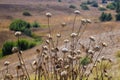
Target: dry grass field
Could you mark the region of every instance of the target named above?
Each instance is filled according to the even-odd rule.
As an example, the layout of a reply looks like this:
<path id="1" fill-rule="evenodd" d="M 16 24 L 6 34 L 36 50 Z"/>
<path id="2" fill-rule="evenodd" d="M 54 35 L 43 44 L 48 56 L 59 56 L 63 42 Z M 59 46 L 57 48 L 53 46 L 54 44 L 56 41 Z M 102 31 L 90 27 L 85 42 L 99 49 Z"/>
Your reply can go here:
<path id="1" fill-rule="evenodd" d="M 31 23 L 35 22 L 36 21 L 40 23 L 40 24 L 44 26 L 38 29 L 34 30 L 33 29 L 33 33 L 39 36 L 42 36 L 44 40 L 45 37 L 48 33 L 48 27 L 43 27 L 47 25 L 47 19 L 45 15 L 46 12 L 50 12 L 52 13 L 52 17 L 50 21 L 50 24 L 52 31 L 53 36 L 55 37 L 57 33 L 61 31 L 63 35 L 63 38 L 61 38 L 61 42 L 60 42 L 59 46 L 63 46 L 63 45 L 62 41 L 70 35 L 72 26 L 74 19 L 74 13 L 73 13 L 75 9 L 71 9 L 70 10 L 69 5 L 73 4 L 76 5 L 77 9 L 80 10 L 80 14 L 77 18 L 75 26 L 76 31 L 77 30 L 79 25 L 80 25 L 80 20 L 83 18 L 88 18 L 92 20 L 92 24 L 88 25 L 86 30 L 82 37 L 83 41 L 84 40 L 88 39 L 88 36 L 94 35 L 98 35 L 96 36 L 100 37 L 100 35 L 105 33 L 105 34 L 103 38 L 104 40 L 104 37 L 106 38 L 107 33 L 111 31 L 111 27 L 113 31 L 117 36 L 115 39 L 116 43 L 120 44 L 119 39 L 120 39 L 118 35 L 120 34 L 120 33 L 117 34 L 116 32 L 120 32 L 119 30 L 120 28 L 120 23 L 113 20 L 114 21 L 106 22 L 101 22 L 98 20 L 101 13 L 97 8 L 90 7 L 90 10 L 86 11 L 80 9 L 80 3 L 85 0 L 64 0 L 63 2 L 59 2 L 56 0 L 0 0 L 0 48 L 1 48 L 4 42 L 8 40 L 12 40 L 12 41 L 16 40 L 16 37 L 14 36 L 14 32 L 9 30 L 9 26 L 11 22 L 15 19 L 22 19 Z M 41 48 L 42 45 L 37 45 L 37 46 L 31 49 L 24 51 L 23 58 L 24 56 L 25 61 L 27 64 L 34 60 L 35 58 L 34 54 L 36 53 L 36 49 Z M 16 64 L 18 60 L 16 54 L 11 54 L 13 55 L 10 55 L 1 59 L 0 60 L 0 69 L 3 69 L 3 64 L 5 61 L 9 61 L 12 62 L 10 68 L 13 68 L 15 64 Z M 113 49 L 110 54 L 104 55 L 110 57 L 116 61 L 117 61 L 115 58 L 115 54 L 114 54 L 118 49 L 119 45 L 116 45 Z M 24 16 L 21 14 L 25 11 L 29 11 L 32 15 L 33 16 Z M 65 29 L 61 28 L 61 23 L 63 23 L 64 22 L 68 25 L 64 28 Z M 120 67 L 119 63 L 115 63 L 116 66 L 113 67 L 113 71 L 117 65 L 117 68 Z M 114 79 L 116 80 L 120 80 L 119 74 L 116 70 L 117 75 L 115 76 L 119 77 L 118 79 Z M 24 35 L 21 37 L 25 38 L 32 39 L 27 36 Z M 109 10 L 106 12 L 110 12 L 114 15 L 116 14 L 112 11 Z M 108 39 L 109 45 L 110 43 Z M 109 48 L 108 51 L 110 51 Z M 28 64 L 27 66 L 29 66 Z"/>

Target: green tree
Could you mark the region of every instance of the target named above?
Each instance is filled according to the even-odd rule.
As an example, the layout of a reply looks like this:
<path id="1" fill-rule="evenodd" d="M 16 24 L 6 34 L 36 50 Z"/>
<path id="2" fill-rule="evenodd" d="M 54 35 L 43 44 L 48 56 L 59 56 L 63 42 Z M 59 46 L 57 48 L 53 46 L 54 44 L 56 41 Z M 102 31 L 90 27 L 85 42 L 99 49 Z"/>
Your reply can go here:
<path id="1" fill-rule="evenodd" d="M 110 12 L 109 15 L 108 13 L 105 20 L 107 21 L 111 21 L 112 20 L 112 16 Z"/>
<path id="2" fill-rule="evenodd" d="M 119 13 L 120 11 L 120 2 L 117 2 L 116 5 L 116 12 Z"/>
<path id="3" fill-rule="evenodd" d="M 120 14 L 119 12 L 116 16 L 116 21 L 120 21 Z"/>

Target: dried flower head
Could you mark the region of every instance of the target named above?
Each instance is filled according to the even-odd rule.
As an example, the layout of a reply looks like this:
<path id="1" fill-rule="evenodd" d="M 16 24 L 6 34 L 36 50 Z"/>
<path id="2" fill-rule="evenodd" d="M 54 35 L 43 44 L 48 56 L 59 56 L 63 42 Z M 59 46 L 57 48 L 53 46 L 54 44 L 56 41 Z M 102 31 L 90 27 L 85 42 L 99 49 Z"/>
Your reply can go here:
<path id="1" fill-rule="evenodd" d="M 12 50 L 13 54 L 14 53 L 18 52 L 18 47 L 13 47 Z"/>
<path id="2" fill-rule="evenodd" d="M 81 54 L 81 50 L 77 50 L 77 53 L 80 54 Z"/>
<path id="3" fill-rule="evenodd" d="M 80 11 L 79 10 L 75 10 L 74 13 L 76 14 L 80 14 Z"/>
<path id="4" fill-rule="evenodd" d="M 16 38 L 17 37 L 21 36 L 22 33 L 20 31 L 16 31 L 15 34 Z"/>
<path id="5" fill-rule="evenodd" d="M 92 23 L 92 22 L 90 19 L 86 19 L 87 24 L 88 23 Z"/>
<path id="6" fill-rule="evenodd" d="M 58 58 L 58 61 L 63 61 L 63 58 Z"/>
<path id="7" fill-rule="evenodd" d="M 102 45 L 103 47 L 107 47 L 107 43 L 103 42 Z"/>
<path id="8" fill-rule="evenodd" d="M 71 66 L 67 65 L 63 68 L 67 69 Z"/>
<path id="9" fill-rule="evenodd" d="M 67 55 L 68 59 L 73 59 L 72 55 Z"/>
<path id="10" fill-rule="evenodd" d="M 66 48 L 62 48 L 62 52 L 64 53 L 68 53 L 66 52 L 70 51 Z"/>
<path id="11" fill-rule="evenodd" d="M 83 24 L 87 22 L 86 19 L 81 19 L 81 23 Z"/>
<path id="12" fill-rule="evenodd" d="M 21 67 L 22 67 L 19 63 L 16 67 L 17 70 L 21 69 Z"/>
<path id="13" fill-rule="evenodd" d="M 94 54 L 94 51 L 89 49 L 88 52 L 90 54 Z"/>
<path id="14" fill-rule="evenodd" d="M 36 66 L 37 65 L 37 61 L 34 60 L 32 63 L 33 66 Z"/>
<path id="15" fill-rule="evenodd" d="M 100 50 L 100 46 L 97 45 L 94 47 L 94 51 L 99 51 Z"/>
<path id="16" fill-rule="evenodd" d="M 9 61 L 5 61 L 4 64 L 4 66 L 7 66 L 11 63 Z"/>
<path id="17" fill-rule="evenodd" d="M 68 43 L 69 41 L 70 40 L 66 39 L 65 38 L 64 43 Z"/>
<path id="18" fill-rule="evenodd" d="M 66 25 L 66 23 L 64 21 L 61 25 L 63 26 L 61 27 L 65 27 Z"/>
<path id="19" fill-rule="evenodd" d="M 47 42 L 45 43 L 50 44 L 50 41 L 48 40 L 45 41 Z"/>
<path id="20" fill-rule="evenodd" d="M 47 12 L 46 15 L 48 18 L 52 16 L 53 15 L 49 12 Z"/>
<path id="21" fill-rule="evenodd" d="M 77 33 L 71 33 L 71 37 L 74 38 L 77 36 Z"/>
<path id="22" fill-rule="evenodd" d="M 108 60 L 103 56 L 102 55 L 101 60 Z"/>
<path id="23" fill-rule="evenodd" d="M 90 36 L 89 38 L 91 41 L 95 41 L 95 37 L 94 36 Z"/>
<path id="24" fill-rule="evenodd" d="M 52 39 L 52 36 L 49 34 L 47 35 L 50 40 Z"/>
<path id="25" fill-rule="evenodd" d="M 56 35 L 58 39 L 59 38 L 61 37 L 61 34 L 58 34 Z"/>
<path id="26" fill-rule="evenodd" d="M 37 51 L 35 52 L 40 53 L 40 50 L 38 49 L 35 50 Z"/>
<path id="27" fill-rule="evenodd" d="M 43 50 L 48 50 L 48 46 L 43 46 Z"/>
<path id="28" fill-rule="evenodd" d="M 61 74 L 62 77 L 67 75 L 67 71 L 62 71 Z"/>

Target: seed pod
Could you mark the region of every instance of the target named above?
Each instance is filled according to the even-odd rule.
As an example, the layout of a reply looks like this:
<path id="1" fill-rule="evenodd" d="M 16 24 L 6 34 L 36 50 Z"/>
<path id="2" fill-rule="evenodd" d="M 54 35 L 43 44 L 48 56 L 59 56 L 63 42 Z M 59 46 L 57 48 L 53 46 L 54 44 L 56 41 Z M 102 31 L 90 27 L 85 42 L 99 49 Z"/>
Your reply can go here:
<path id="1" fill-rule="evenodd" d="M 46 15 L 48 18 L 52 16 L 53 15 L 49 12 L 47 12 Z"/>
<path id="2" fill-rule="evenodd" d="M 79 10 L 75 10 L 74 13 L 76 14 L 80 14 L 80 11 Z"/>
<path id="3" fill-rule="evenodd" d="M 16 38 L 17 37 L 21 36 L 22 33 L 20 31 L 16 31 L 15 34 Z"/>
<path id="4" fill-rule="evenodd" d="M 77 36 L 77 33 L 71 33 L 71 37 L 74 38 Z"/>

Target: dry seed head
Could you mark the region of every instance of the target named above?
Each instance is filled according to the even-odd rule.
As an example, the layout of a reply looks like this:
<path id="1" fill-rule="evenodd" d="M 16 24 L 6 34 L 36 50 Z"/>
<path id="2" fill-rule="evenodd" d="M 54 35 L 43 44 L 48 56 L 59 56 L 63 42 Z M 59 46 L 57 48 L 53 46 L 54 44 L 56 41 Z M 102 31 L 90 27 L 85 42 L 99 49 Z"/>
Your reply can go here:
<path id="1" fill-rule="evenodd" d="M 77 36 L 77 33 L 71 33 L 71 37 L 74 38 Z"/>
<path id="2" fill-rule="evenodd" d="M 67 65 L 63 68 L 67 69 L 71 66 Z"/>
<path id="3" fill-rule="evenodd" d="M 66 25 L 66 23 L 64 21 L 61 25 L 63 26 L 61 27 L 65 27 Z"/>
<path id="4" fill-rule="evenodd" d="M 59 38 L 61 37 L 61 34 L 58 34 L 56 35 L 58 39 Z"/>
<path id="5" fill-rule="evenodd" d="M 107 43 L 103 42 L 102 45 L 103 47 L 107 47 Z"/>
<path id="6" fill-rule="evenodd" d="M 12 50 L 13 54 L 14 53 L 18 52 L 18 48 L 17 47 L 13 47 Z"/>
<path id="7" fill-rule="evenodd" d="M 51 42 L 48 40 L 46 40 L 46 43 L 49 44 Z"/>
<path id="8" fill-rule="evenodd" d="M 19 63 L 16 67 L 17 70 L 21 69 L 21 65 Z"/>
<path id="9" fill-rule="evenodd" d="M 101 61 L 101 59 L 98 59 L 97 62 L 100 63 Z"/>
<path id="10" fill-rule="evenodd" d="M 52 36 L 49 34 L 47 35 L 49 39 L 52 39 Z"/>
<path id="11" fill-rule="evenodd" d="M 67 71 L 62 71 L 61 74 L 62 77 L 67 75 Z"/>
<path id="12" fill-rule="evenodd" d="M 86 19 L 87 24 L 88 23 L 92 23 L 92 22 L 90 19 Z"/>
<path id="13" fill-rule="evenodd" d="M 111 64 L 113 61 L 112 59 L 108 59 L 108 60 Z"/>
<path id="14" fill-rule="evenodd" d="M 58 58 L 58 61 L 63 61 L 63 58 Z"/>
<path id="15" fill-rule="evenodd" d="M 105 76 L 106 77 L 108 77 L 108 73 L 106 71 Z"/>
<path id="16" fill-rule="evenodd" d="M 101 60 L 108 60 L 103 56 L 102 55 Z"/>
<path id="17" fill-rule="evenodd" d="M 5 61 L 4 64 L 4 66 L 7 66 L 11 63 L 9 61 Z"/>
<path id="18" fill-rule="evenodd" d="M 47 55 L 45 55 L 45 60 L 48 60 L 49 58 L 49 56 Z"/>
<path id="19" fill-rule="evenodd" d="M 75 10 L 74 13 L 76 14 L 80 14 L 80 11 L 79 10 Z"/>
<path id="20" fill-rule="evenodd" d="M 94 51 L 92 50 L 88 50 L 89 55 L 90 54 L 94 54 Z"/>
<path id="21" fill-rule="evenodd" d="M 37 61 L 33 61 L 32 64 L 34 66 L 38 65 L 37 64 Z"/>
<path id="22" fill-rule="evenodd" d="M 68 55 L 66 56 L 70 59 L 73 59 L 72 55 Z"/>
<path id="23" fill-rule="evenodd" d="M 40 50 L 38 49 L 35 50 L 37 51 L 35 52 L 40 53 Z"/>
<path id="24" fill-rule="evenodd" d="M 91 41 L 95 41 L 95 37 L 94 36 L 90 36 L 89 38 Z"/>
<path id="25" fill-rule="evenodd" d="M 48 46 L 43 46 L 43 50 L 48 50 Z"/>
<path id="26" fill-rule="evenodd" d="M 21 36 L 22 33 L 20 31 L 16 31 L 15 34 L 16 38 L 17 37 Z"/>
<path id="27" fill-rule="evenodd" d="M 65 38 L 64 43 L 68 43 L 69 41 L 70 40 L 66 39 Z"/>
<path id="28" fill-rule="evenodd" d="M 87 22 L 86 19 L 81 19 L 81 23 L 83 23 L 83 24 Z"/>
<path id="29" fill-rule="evenodd" d="M 62 48 L 62 52 L 64 53 L 67 53 L 68 51 L 68 49 L 66 48 Z"/>
<path id="30" fill-rule="evenodd" d="M 49 12 L 47 12 L 46 15 L 48 18 L 52 16 L 53 15 Z"/>
<path id="31" fill-rule="evenodd" d="M 95 51 L 99 51 L 100 50 L 100 46 L 96 45 L 94 48 Z"/>
<path id="32" fill-rule="evenodd" d="M 80 54 L 81 54 L 81 50 L 77 50 L 77 53 Z"/>

